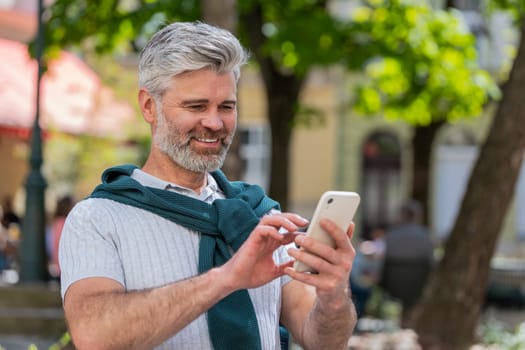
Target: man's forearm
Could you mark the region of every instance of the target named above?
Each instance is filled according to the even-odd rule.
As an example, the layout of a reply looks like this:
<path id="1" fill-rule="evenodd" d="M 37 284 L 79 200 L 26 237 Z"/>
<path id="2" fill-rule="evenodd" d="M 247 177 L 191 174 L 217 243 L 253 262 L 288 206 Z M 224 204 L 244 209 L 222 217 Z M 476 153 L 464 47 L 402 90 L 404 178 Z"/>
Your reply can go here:
<path id="1" fill-rule="evenodd" d="M 349 296 L 341 305 L 336 308 L 330 308 L 322 307 L 317 300 L 315 304 L 304 324 L 302 332 L 304 349 L 347 349 L 347 344 L 355 326 L 357 317 L 354 306 Z"/>
<path id="2" fill-rule="evenodd" d="M 171 337 L 231 292 L 219 282 L 219 274 L 218 269 L 212 269 L 208 273 L 192 278 L 154 289 L 144 291 L 103 293 L 88 296 L 79 303 L 74 303 L 66 306 L 66 313 L 75 344 L 78 349 L 144 349 L 154 347 Z"/>

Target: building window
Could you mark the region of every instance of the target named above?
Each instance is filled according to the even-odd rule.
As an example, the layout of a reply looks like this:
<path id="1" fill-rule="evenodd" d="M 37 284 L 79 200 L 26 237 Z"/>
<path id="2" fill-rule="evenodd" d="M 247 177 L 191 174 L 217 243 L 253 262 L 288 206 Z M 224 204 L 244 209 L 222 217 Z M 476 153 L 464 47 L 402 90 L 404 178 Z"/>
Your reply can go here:
<path id="1" fill-rule="evenodd" d="M 401 164 L 401 152 L 400 143 L 397 136 L 390 132 L 381 131 L 371 134 L 365 141 L 362 148 L 362 167 L 363 171 L 362 190 L 362 202 L 363 238 L 367 239 L 369 234 L 373 229 L 382 227 L 384 228 L 393 224 L 396 218 L 397 210 L 401 199 L 400 188 L 401 180 L 400 176 Z"/>
<path id="2" fill-rule="evenodd" d="M 270 138 L 269 131 L 266 127 L 260 126 L 245 126 L 239 128 L 238 135 L 240 138 L 240 143 L 239 154 L 241 159 L 242 173 L 242 179 L 247 182 L 260 185 L 267 191 L 269 184 L 270 162 Z"/>

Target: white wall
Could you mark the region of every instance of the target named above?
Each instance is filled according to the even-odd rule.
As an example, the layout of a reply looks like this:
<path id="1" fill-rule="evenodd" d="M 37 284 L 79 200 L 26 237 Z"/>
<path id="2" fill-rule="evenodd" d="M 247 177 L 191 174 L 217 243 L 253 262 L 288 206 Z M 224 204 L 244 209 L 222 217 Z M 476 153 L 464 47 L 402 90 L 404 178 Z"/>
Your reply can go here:
<path id="1" fill-rule="evenodd" d="M 473 165 L 477 158 L 478 150 L 477 146 L 453 146 L 446 145 L 437 147 L 436 166 L 434 176 L 434 200 L 432 214 L 432 229 L 437 238 L 441 239 L 447 236 L 451 229 L 455 221 Z M 525 240 L 525 162 L 522 166 L 515 192 L 516 208 L 514 221 L 515 237 Z"/>
<path id="2" fill-rule="evenodd" d="M 478 152 L 476 146 L 439 146 L 437 150 L 436 163 L 434 178 L 434 201 L 432 213 L 432 229 L 437 238 L 441 239 L 447 236 L 451 229 L 455 221 L 465 190 L 467 183 L 473 164 Z"/>

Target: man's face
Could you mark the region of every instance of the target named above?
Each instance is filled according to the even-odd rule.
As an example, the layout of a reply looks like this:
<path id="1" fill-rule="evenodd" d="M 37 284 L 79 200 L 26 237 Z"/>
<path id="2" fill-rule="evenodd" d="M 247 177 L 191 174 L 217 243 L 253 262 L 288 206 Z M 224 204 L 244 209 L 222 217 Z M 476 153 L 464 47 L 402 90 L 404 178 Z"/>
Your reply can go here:
<path id="1" fill-rule="evenodd" d="M 176 163 L 184 168 L 194 172 L 214 171 L 221 167 L 231 144 L 236 127 L 237 110 L 236 101 L 236 83 L 232 73 L 218 74 L 210 70 L 201 70 L 184 73 L 173 78 L 162 98 L 162 102 L 157 110 L 157 121 L 153 128 L 153 139 L 154 145 L 167 155 Z"/>

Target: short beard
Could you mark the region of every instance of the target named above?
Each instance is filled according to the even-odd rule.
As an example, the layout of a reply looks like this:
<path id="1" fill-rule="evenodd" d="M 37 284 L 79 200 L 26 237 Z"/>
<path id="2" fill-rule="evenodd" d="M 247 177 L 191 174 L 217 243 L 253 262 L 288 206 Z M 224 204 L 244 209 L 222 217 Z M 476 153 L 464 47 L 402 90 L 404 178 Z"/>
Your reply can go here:
<path id="1" fill-rule="evenodd" d="M 190 141 L 193 137 L 198 136 L 196 133 L 184 134 L 170 121 L 166 119 L 161 108 L 159 108 L 157 116 L 157 125 L 156 130 L 153 136 L 153 141 L 160 151 L 168 156 L 178 165 L 190 171 L 199 173 L 215 171 L 222 167 L 227 154 L 232 142 L 235 130 L 226 136 L 222 142 L 222 147 L 218 153 L 206 152 L 197 152 L 192 149 Z M 214 133 L 213 137 L 218 136 L 223 140 L 224 132 Z M 201 136 L 207 137 L 213 136 L 209 133 Z"/>

